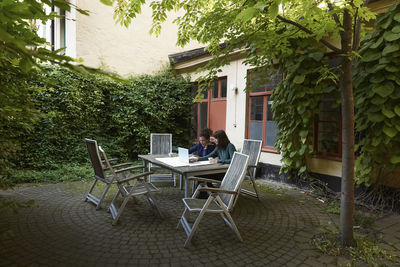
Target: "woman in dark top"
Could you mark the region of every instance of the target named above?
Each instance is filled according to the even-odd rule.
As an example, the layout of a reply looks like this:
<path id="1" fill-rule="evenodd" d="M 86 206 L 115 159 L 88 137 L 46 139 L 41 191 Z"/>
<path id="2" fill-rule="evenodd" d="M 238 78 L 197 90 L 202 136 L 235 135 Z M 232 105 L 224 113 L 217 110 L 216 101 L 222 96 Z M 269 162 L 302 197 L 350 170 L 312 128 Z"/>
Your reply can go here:
<path id="1" fill-rule="evenodd" d="M 219 130 L 214 133 L 215 144 L 216 142 L 216 148 L 210 153 L 204 156 L 191 160 L 194 161 L 201 161 L 210 160 L 211 163 L 215 163 L 230 164 L 232 158 L 234 153 L 236 150 L 234 146 L 230 141 L 226 134 L 224 130 Z M 211 158 L 213 159 L 208 159 Z"/>
<path id="2" fill-rule="evenodd" d="M 189 151 L 190 154 L 194 153 L 196 155 L 200 157 L 201 157 L 205 156 L 209 154 L 215 149 L 215 145 L 214 144 L 210 142 L 210 131 L 212 131 L 208 129 L 204 129 L 201 133 L 199 138 L 199 142 L 195 145 L 190 148 Z"/>

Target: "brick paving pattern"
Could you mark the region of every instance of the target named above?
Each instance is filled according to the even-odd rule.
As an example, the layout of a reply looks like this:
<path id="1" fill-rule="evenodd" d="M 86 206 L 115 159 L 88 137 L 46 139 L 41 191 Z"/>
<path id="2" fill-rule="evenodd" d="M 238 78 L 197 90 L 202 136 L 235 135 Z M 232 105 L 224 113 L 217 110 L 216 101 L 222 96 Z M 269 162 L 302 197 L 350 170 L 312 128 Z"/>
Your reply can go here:
<path id="1" fill-rule="evenodd" d="M 133 202 L 129 202 L 117 225 L 112 227 L 112 219 L 106 208 L 113 194 L 109 194 L 101 210 L 96 211 L 94 205 L 83 201 L 86 192 L 89 187 L 89 183 L 76 182 L 33 186 L 24 186 L 5 191 L 0 191 L 1 195 L 24 201 L 35 199 L 34 207 L 21 209 L 16 213 L 3 213 L 0 223 L 0 233 L 11 229 L 11 234 L 0 239 L 0 266 L 234 266 L 344 266 L 351 262 L 349 259 L 324 255 L 315 249 L 311 242 L 312 237 L 323 225 L 334 224 L 336 219 L 322 212 L 323 203 L 295 189 L 287 189 L 284 194 L 261 193 L 261 201 L 241 196 L 232 214 L 244 240 L 241 244 L 218 215 L 207 214 L 202 221 L 191 245 L 186 250 L 183 246 L 186 236 L 181 226 L 177 231 L 176 226 L 183 209 L 183 192 L 176 188 L 166 186 L 161 188 L 162 192 L 156 195 L 164 218 L 159 218 L 144 197 L 139 197 Z M 384 218 L 376 224 L 389 239 L 386 245 L 390 250 L 400 251 L 400 227 L 398 214 Z"/>

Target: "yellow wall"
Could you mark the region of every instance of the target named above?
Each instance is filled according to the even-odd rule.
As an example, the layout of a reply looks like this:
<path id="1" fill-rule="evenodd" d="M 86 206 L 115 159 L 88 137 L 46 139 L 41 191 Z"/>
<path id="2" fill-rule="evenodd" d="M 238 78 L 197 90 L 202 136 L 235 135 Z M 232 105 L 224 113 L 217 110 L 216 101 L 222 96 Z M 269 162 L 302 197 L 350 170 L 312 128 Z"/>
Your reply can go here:
<path id="1" fill-rule="evenodd" d="M 90 17 L 77 13 L 76 31 L 77 53 L 77 57 L 83 58 L 84 64 L 94 67 L 100 67 L 102 61 L 108 70 L 115 71 L 122 75 L 126 76 L 132 74 L 152 73 L 158 70 L 164 65 L 168 65 L 168 54 L 171 54 L 200 47 L 197 43 L 192 43 L 184 48 L 176 47 L 177 27 L 169 21 L 164 24 L 161 34 L 158 38 L 149 34 L 151 23 L 151 8 L 147 6 L 143 7 L 142 14 L 133 20 L 132 24 L 127 28 L 115 23 L 113 19 L 113 8 L 105 5 L 101 4 L 99 0 L 77 0 L 77 7 L 90 11 Z"/>

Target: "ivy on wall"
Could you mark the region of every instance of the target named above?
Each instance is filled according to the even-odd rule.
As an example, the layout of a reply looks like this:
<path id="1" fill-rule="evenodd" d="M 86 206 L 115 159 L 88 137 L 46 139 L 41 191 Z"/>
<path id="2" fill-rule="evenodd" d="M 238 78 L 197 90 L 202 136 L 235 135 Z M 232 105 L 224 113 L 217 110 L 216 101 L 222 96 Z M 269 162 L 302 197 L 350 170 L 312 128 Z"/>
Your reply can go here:
<path id="1" fill-rule="evenodd" d="M 399 172 L 400 162 L 400 5 L 391 7 L 385 14 L 378 16 L 375 25 L 376 30 L 361 43 L 360 56 L 355 65 L 354 80 L 356 118 L 355 116 L 356 130 L 359 141 L 356 148 L 357 152 L 356 167 L 356 183 L 368 186 L 381 183 L 388 177 L 393 177 L 394 172 Z M 307 164 L 307 159 L 314 154 L 313 145 L 314 121 L 319 112 L 319 105 L 321 98 L 325 95 L 332 97 L 340 104 L 340 93 L 333 84 L 338 82 L 335 69 L 328 65 L 328 58 L 320 48 L 310 41 L 306 40 L 292 40 L 291 45 L 294 52 L 282 59 L 283 64 L 284 79 L 274 92 L 274 116 L 280 130 L 275 148 L 281 152 L 283 164 L 281 168 L 281 172 L 297 175 L 301 177 L 308 177 L 309 171 Z"/>
<path id="2" fill-rule="evenodd" d="M 362 183 L 369 185 L 382 182 L 386 175 L 392 173 L 395 169 L 400 167 L 400 5 L 390 7 L 388 11 L 377 18 L 375 25 L 375 31 L 364 40 L 360 52 L 360 57 L 355 66 L 354 78 L 356 117 L 356 130 L 362 134 L 363 138 L 359 144 L 359 148 L 361 152 L 356 161 L 356 169 L 357 183 Z"/>
<path id="3" fill-rule="evenodd" d="M 335 68 L 329 67 L 329 58 L 325 54 L 323 49 L 311 40 L 292 40 L 291 44 L 293 52 L 285 57 L 282 61 L 284 66 L 283 70 L 284 78 L 282 82 L 275 90 L 273 96 L 274 103 L 272 107 L 274 111 L 274 118 L 280 130 L 278 134 L 278 139 L 276 143 L 276 149 L 281 153 L 282 159 L 282 163 L 281 172 L 299 176 L 305 178 L 309 178 L 309 169 L 307 165 L 307 159 L 314 154 L 313 141 L 314 131 L 313 133 L 315 116 L 319 111 L 319 105 L 321 98 L 324 94 L 329 94 L 339 100 L 340 92 L 334 84 L 338 81 L 335 72 Z"/>

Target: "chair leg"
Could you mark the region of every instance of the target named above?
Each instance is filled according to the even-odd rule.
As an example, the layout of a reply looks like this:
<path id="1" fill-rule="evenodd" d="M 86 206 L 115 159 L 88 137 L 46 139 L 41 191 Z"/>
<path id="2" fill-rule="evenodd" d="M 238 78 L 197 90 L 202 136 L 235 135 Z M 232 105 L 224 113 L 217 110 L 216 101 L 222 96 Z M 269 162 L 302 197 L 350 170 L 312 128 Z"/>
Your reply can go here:
<path id="1" fill-rule="evenodd" d="M 185 206 L 185 208 L 182 214 L 181 219 L 183 217 L 188 218 L 186 216 L 188 215 L 186 214 L 188 210 Z M 178 222 L 176 229 L 179 229 L 179 225 L 180 226 L 182 222 L 180 218 L 180 220 Z"/>
<path id="2" fill-rule="evenodd" d="M 111 186 L 111 184 L 107 184 L 107 185 L 103 193 L 100 198 L 99 202 L 96 207 L 96 210 L 99 210 L 101 208 L 101 204 L 105 197 L 108 191 Z"/>
<path id="3" fill-rule="evenodd" d="M 252 182 L 256 196 L 259 200 L 259 195 L 258 190 L 256 185 L 255 176 L 255 169 L 250 171 L 249 172 L 250 178 Z"/>
<path id="4" fill-rule="evenodd" d="M 222 201 L 218 195 L 216 198 L 216 199 L 218 203 L 219 203 L 223 210 L 223 214 L 221 214 L 221 215 L 224 220 L 230 227 L 235 233 L 240 241 L 243 242 L 243 240 L 237 227 L 234 221 L 229 212 L 225 207 L 223 202 Z M 225 218 L 224 216 L 225 214 Z"/>
<path id="5" fill-rule="evenodd" d="M 120 207 L 119 207 L 117 212 L 116 217 L 115 217 L 113 222 L 112 225 L 116 225 L 126 205 L 129 200 L 130 197 L 125 197 L 123 202 Z"/>
<path id="6" fill-rule="evenodd" d="M 195 233 L 201 220 L 205 213 L 208 207 L 213 200 L 214 198 L 214 196 L 210 196 L 207 200 L 199 214 L 190 230 L 190 233 L 186 240 L 184 244 L 184 247 L 188 247 L 187 246 L 191 240 Z"/>
<path id="7" fill-rule="evenodd" d="M 97 183 L 97 181 L 99 180 L 95 179 L 90 188 L 88 192 L 84 201 L 87 202 L 88 198 L 88 194 L 89 196 L 92 192 L 94 188 Z"/>

